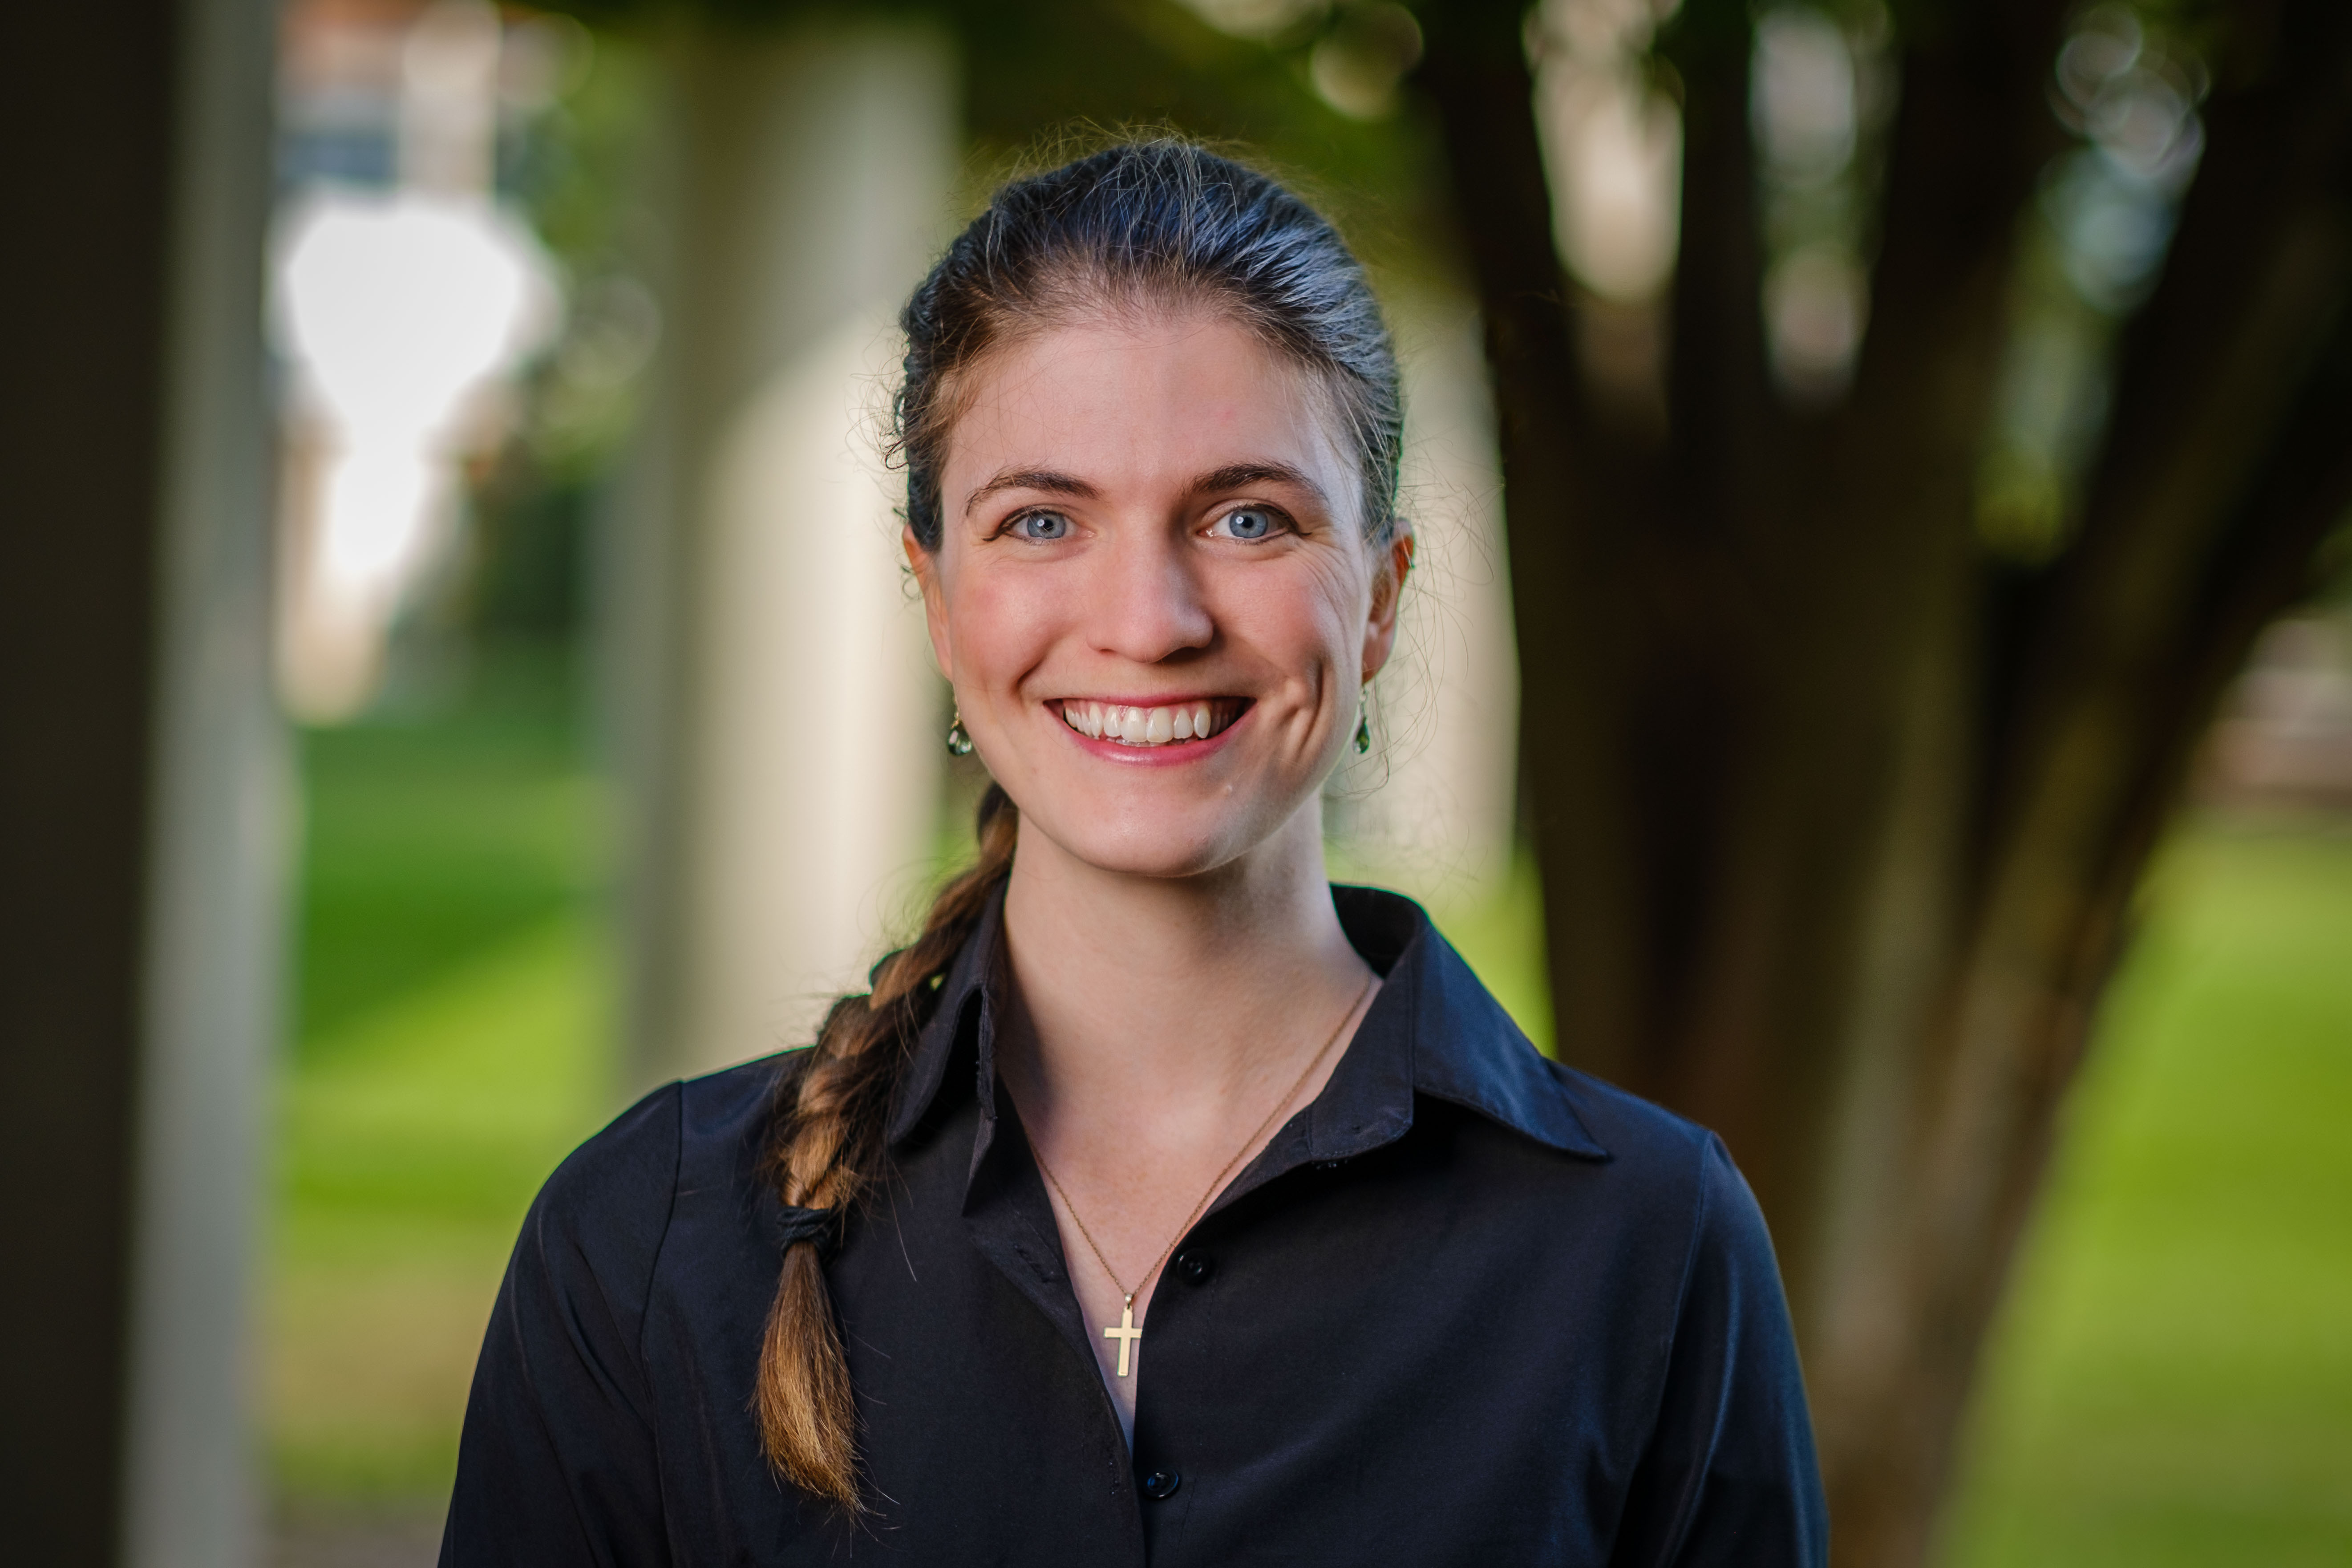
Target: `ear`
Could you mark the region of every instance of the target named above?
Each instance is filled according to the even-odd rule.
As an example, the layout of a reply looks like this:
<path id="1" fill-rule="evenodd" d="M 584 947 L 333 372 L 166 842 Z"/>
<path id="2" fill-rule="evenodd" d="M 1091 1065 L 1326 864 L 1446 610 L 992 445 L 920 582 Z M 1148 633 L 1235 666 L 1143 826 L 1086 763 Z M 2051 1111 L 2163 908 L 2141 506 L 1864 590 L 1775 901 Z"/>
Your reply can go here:
<path id="1" fill-rule="evenodd" d="M 953 678 L 951 650 L 938 555 L 923 547 L 910 526 L 902 528 L 902 548 L 922 595 L 929 635 L 936 664 L 942 675 L 952 684 Z"/>
<path id="2" fill-rule="evenodd" d="M 1362 679 L 1368 682 L 1381 671 L 1393 651 L 1402 590 L 1412 563 L 1415 543 L 1409 521 L 1399 518 L 1393 525 L 1391 537 L 1376 564 L 1363 646 Z"/>

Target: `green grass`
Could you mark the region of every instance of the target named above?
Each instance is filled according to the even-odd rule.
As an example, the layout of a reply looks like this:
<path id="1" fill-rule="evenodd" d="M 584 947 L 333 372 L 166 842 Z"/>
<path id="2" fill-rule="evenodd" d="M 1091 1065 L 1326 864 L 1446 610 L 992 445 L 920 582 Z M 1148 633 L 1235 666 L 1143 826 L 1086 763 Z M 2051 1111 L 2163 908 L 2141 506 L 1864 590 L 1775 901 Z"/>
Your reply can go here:
<path id="1" fill-rule="evenodd" d="M 2148 923 L 2110 999 L 2045 1198 L 1989 1352 L 1944 1557 L 1950 1568 L 2342 1564 L 2352 1561 L 2352 837 L 2205 830 L 2178 843 L 2157 876 Z"/>
<path id="2" fill-rule="evenodd" d="M 471 1364 L 508 1253 L 530 1197 L 556 1162 L 614 1110 L 604 957 L 591 900 L 599 835 L 597 799 L 571 718 L 573 687 L 562 660 L 509 655 L 483 666 L 454 708 L 305 735 L 306 827 L 299 1037 L 278 1087 L 272 1250 L 267 1288 L 266 1427 L 274 1482 L 286 1506 L 404 1503 L 446 1493 Z"/>
<path id="3" fill-rule="evenodd" d="M 2160 868 L 2147 927 L 2116 984 L 2015 1290 L 1992 1342 L 1948 1524 L 1945 1568 L 2332 1563 L 2352 1558 L 2352 837 L 2206 829 L 2187 834 Z M 615 1109 L 604 931 L 593 904 L 601 821 L 558 667 L 499 668 L 454 712 L 310 736 L 301 1035 L 280 1083 L 275 1244 L 269 1278 L 268 1439 L 280 1499 L 291 1508 L 421 1504 L 446 1492 L 469 1370 L 509 1247 L 533 1191 L 561 1156 Z M 1435 910 L 1440 924 L 1541 1044 L 1549 1039 L 1534 878 L 1526 869 L 1486 903 Z"/>
<path id="4" fill-rule="evenodd" d="M 279 1200 L 269 1310 L 268 1412 L 272 1465 L 280 1491 L 300 1498 L 385 1499 L 434 1496 L 446 1490 L 475 1350 L 525 1208 L 550 1169 L 612 1110 L 599 965 L 593 931 L 578 916 L 557 916 L 331 1035 L 282 1089 Z"/>
<path id="5" fill-rule="evenodd" d="M 342 1027 L 578 902 L 597 877 L 602 836 L 599 791 L 582 762 L 572 664 L 554 654 L 509 649 L 478 665 L 460 700 L 445 710 L 308 732 L 301 746 L 308 816 L 302 891 L 298 1049 L 322 1048 L 341 1037 Z"/>

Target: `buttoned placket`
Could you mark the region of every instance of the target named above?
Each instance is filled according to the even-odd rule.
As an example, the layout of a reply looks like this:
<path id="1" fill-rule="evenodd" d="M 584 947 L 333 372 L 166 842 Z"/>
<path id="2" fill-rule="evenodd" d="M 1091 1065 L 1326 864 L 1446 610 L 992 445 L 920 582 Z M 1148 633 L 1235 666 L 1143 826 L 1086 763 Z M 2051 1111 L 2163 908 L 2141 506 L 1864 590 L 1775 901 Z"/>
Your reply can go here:
<path id="1" fill-rule="evenodd" d="M 909 1135 L 942 1087 L 951 1064 L 970 1049 L 979 1115 L 964 1193 L 963 1219 L 972 1245 L 1050 1323 L 1086 1368 L 1096 1398 L 1089 1415 L 1112 1490 L 1125 1500 L 1138 1563 L 1149 1560 L 1151 1543 L 1176 1530 L 1198 1489 L 1187 1489 L 1180 1437 L 1165 1411 L 1183 1404 L 1180 1394 L 1152 1399 L 1146 1353 L 1139 1361 L 1134 1441 L 1130 1447 L 1100 1373 L 1050 1199 L 1017 1112 L 995 1069 L 996 1021 L 1008 978 L 1001 937 L 1001 894 L 941 984 L 941 1005 L 918 1043 L 887 1131 L 893 1144 Z M 1444 1006 L 1444 997 L 1423 998 L 1406 965 L 1395 963 L 1320 1093 L 1285 1124 L 1178 1243 L 1170 1268 L 1188 1253 L 1209 1261 L 1200 1284 L 1214 1279 L 1219 1254 L 1244 1242 L 1230 1226 L 1230 1212 L 1295 1173 L 1313 1167 L 1337 1172 L 1350 1161 L 1403 1138 L 1412 1126 L 1420 1070 L 1416 1035 L 1424 1005 Z M 1168 1291 L 1164 1276 L 1150 1301 L 1151 1347 L 1164 1363 L 1177 1357 L 1221 1293 L 1212 1289 Z M 1574 1126 L 1544 1141 L 1607 1157 Z"/>
<path id="2" fill-rule="evenodd" d="M 980 1110 L 962 1210 L 972 1246 L 1055 1326 L 1073 1354 L 1084 1363 L 1098 1398 L 1092 1415 L 1135 1524 L 1139 1554 L 1156 1530 L 1147 1528 L 1141 1510 L 1162 1510 L 1183 1492 L 1183 1461 L 1163 1436 L 1166 1423 L 1146 1418 L 1150 1391 L 1142 1360 L 1138 1363 L 1136 1436 L 1131 1448 L 1099 1371 L 1053 1208 L 1022 1122 L 994 1066 L 998 987 L 968 978 L 962 995 L 948 994 L 936 1025 L 970 1035 Z M 1329 1167 L 1403 1135 L 1412 1121 L 1410 1072 L 1382 1072 L 1399 1052 L 1355 1052 L 1350 1045 L 1318 1099 L 1291 1117 L 1179 1242 L 1150 1301 L 1151 1346 L 1172 1351 L 1198 1316 L 1200 1289 L 1213 1279 L 1217 1234 L 1229 1209 L 1293 1172 L 1310 1166 Z M 1410 1016 L 1408 997 L 1377 998 L 1358 1029 L 1402 1026 Z M 932 1038 L 922 1044 L 953 1061 L 961 1041 Z"/>

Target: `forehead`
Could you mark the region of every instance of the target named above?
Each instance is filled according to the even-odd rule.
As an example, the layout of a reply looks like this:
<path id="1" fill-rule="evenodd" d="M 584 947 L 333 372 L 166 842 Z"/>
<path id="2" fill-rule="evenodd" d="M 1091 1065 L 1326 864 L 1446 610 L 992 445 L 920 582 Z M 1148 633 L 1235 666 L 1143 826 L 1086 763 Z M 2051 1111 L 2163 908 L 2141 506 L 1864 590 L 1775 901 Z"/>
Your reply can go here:
<path id="1" fill-rule="evenodd" d="M 973 367 L 948 441 L 942 498 L 950 518 L 961 511 L 973 489 L 1003 468 L 1034 468 L 1071 473 L 1108 490 L 1186 483 L 1201 473 L 1250 460 L 1286 463 L 1314 475 L 1335 501 L 1353 496 L 1336 414 L 1317 377 L 1228 316 L 1206 310 L 1087 318 L 1028 332 L 992 352 Z"/>

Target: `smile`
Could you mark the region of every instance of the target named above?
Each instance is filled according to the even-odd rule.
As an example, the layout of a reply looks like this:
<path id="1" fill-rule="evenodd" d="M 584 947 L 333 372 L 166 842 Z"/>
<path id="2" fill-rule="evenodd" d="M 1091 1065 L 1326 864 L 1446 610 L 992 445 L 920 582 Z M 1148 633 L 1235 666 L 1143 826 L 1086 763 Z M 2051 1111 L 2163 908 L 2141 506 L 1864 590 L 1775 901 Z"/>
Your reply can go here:
<path id="1" fill-rule="evenodd" d="M 1246 705 L 1244 700 L 1216 697 L 1164 706 L 1143 707 L 1071 699 L 1060 702 L 1061 718 L 1069 728 L 1090 739 L 1139 748 L 1170 746 L 1207 740 L 1233 724 Z"/>

